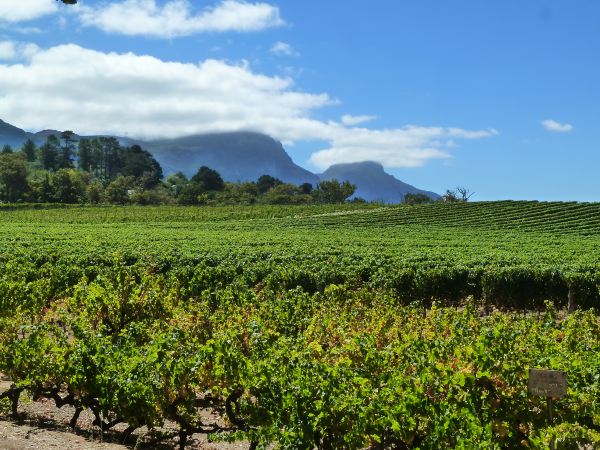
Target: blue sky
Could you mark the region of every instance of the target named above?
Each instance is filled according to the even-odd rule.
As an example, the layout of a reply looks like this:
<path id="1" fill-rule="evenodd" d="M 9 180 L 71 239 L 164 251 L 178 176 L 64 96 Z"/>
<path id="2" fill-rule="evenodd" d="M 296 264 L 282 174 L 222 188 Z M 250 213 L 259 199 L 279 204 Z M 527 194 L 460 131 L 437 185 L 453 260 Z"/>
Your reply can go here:
<path id="1" fill-rule="evenodd" d="M 149 138 L 234 129 L 251 129 L 269 133 L 282 140 L 295 162 L 316 172 L 333 163 L 372 159 L 381 161 L 390 173 L 421 188 L 440 192 L 460 184 L 476 191 L 475 199 L 599 200 L 600 126 L 600 2 L 589 0 L 571 2 L 552 0 L 455 1 L 353 0 L 196 1 L 174 0 L 80 0 L 78 7 L 59 6 L 54 0 L 0 0 L 0 118 L 26 129 L 69 128 L 79 132 L 109 132 Z"/>

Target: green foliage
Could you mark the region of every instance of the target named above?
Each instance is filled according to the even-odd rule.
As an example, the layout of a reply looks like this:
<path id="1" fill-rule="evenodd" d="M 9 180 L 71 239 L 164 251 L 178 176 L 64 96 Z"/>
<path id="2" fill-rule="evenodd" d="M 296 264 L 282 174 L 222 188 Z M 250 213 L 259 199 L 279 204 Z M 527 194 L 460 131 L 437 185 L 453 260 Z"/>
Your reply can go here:
<path id="1" fill-rule="evenodd" d="M 92 172 L 92 167 L 94 164 L 94 147 L 92 143 L 89 139 L 80 139 L 78 146 L 78 167 L 82 170 L 89 172 Z"/>
<path id="2" fill-rule="evenodd" d="M 28 168 L 24 160 L 19 154 L 9 153 L 2 153 L 0 156 L 0 199 L 3 201 L 14 202 L 22 199 L 29 187 L 27 182 Z"/>
<path id="3" fill-rule="evenodd" d="M 133 190 L 135 179 L 132 177 L 119 176 L 109 184 L 104 191 L 104 198 L 107 203 L 124 205 L 129 202 L 130 192 Z"/>
<path id="4" fill-rule="evenodd" d="M 217 194 L 215 198 L 215 203 L 219 205 L 251 205 L 257 202 L 259 194 L 256 183 L 225 183 L 225 190 Z"/>
<path id="5" fill-rule="evenodd" d="M 100 203 L 102 199 L 103 195 L 103 188 L 102 184 L 98 181 L 94 181 L 89 184 L 86 188 L 85 195 L 87 202 L 93 205 Z"/>
<path id="6" fill-rule="evenodd" d="M 279 184 L 269 189 L 261 198 L 261 202 L 268 204 L 290 205 L 299 204 L 307 204 L 312 202 L 312 198 L 309 194 L 304 194 L 302 190 L 298 187 L 290 184 Z"/>
<path id="7" fill-rule="evenodd" d="M 408 205 L 426 204 L 431 203 L 434 201 L 428 196 L 424 194 L 415 194 L 407 193 L 404 197 L 404 203 Z"/>
<path id="8" fill-rule="evenodd" d="M 276 178 L 269 175 L 262 175 L 257 179 L 256 185 L 259 194 L 264 194 L 274 187 L 283 183 L 282 181 Z"/>
<path id="9" fill-rule="evenodd" d="M 73 159 L 75 151 L 75 146 L 74 133 L 68 130 L 62 132 L 61 135 L 62 144 L 55 169 L 69 169 L 74 167 L 73 163 Z"/>
<path id="10" fill-rule="evenodd" d="M 121 152 L 120 159 L 121 159 L 119 173 L 124 176 L 132 176 L 138 179 L 145 179 L 143 188 L 147 189 L 155 187 L 163 177 L 162 169 L 158 162 L 154 159 L 150 153 L 137 145 L 134 145 L 126 150 Z"/>
<path id="11" fill-rule="evenodd" d="M 34 162 L 36 158 L 36 151 L 37 149 L 35 144 L 31 139 L 27 139 L 27 140 L 23 145 L 21 149 L 22 153 L 24 154 L 27 161 L 30 162 Z"/>
<path id="12" fill-rule="evenodd" d="M 61 169 L 54 173 L 52 177 L 53 198 L 60 203 L 73 204 L 78 202 L 80 195 L 74 183 L 73 171 L 68 169 Z"/>
<path id="13" fill-rule="evenodd" d="M 178 172 L 168 176 L 165 181 L 166 185 L 170 190 L 173 196 L 178 197 L 182 190 L 189 182 L 188 178 L 182 172 Z"/>
<path id="14" fill-rule="evenodd" d="M 561 321 L 552 308 L 542 315 L 497 313 L 482 317 L 473 303 L 461 309 L 399 305 L 391 292 L 332 284 L 321 292 L 309 294 L 299 289 L 276 291 L 243 287 L 233 282 L 189 296 L 176 280 L 156 273 L 156 268 L 130 265 L 120 256 L 92 280 L 85 278 L 48 307 L 30 301 L 0 327 L 1 371 L 33 395 L 50 397 L 65 385 L 72 405 L 89 408 L 102 417 L 115 417 L 133 427 L 161 425 L 167 419 L 176 421 L 185 432 L 213 429 L 217 440 L 251 439 L 263 446 L 274 444 L 281 449 L 360 449 L 372 446 L 431 449 L 448 448 L 543 448 L 551 435 L 561 436 L 561 448 L 598 443 L 600 380 L 600 325 L 594 312 L 578 312 Z M 527 367 L 547 367 L 567 371 L 570 397 L 555 402 L 555 416 L 562 426 L 549 428 L 543 409 L 545 400 L 527 396 Z M 228 431 L 205 426 L 202 416 L 220 410 L 228 410 Z"/>
<path id="15" fill-rule="evenodd" d="M 354 194 L 356 186 L 347 181 L 341 182 L 335 179 L 331 180 L 325 180 L 320 182 L 312 193 L 316 201 L 320 203 L 342 203 Z"/>
<path id="16" fill-rule="evenodd" d="M 220 174 L 216 171 L 205 166 L 201 166 L 198 170 L 196 174 L 192 177 L 190 181 L 197 184 L 201 186 L 204 191 L 220 191 L 224 190 L 225 186 L 224 182 Z"/>
<path id="17" fill-rule="evenodd" d="M 188 206 L 193 205 L 199 205 L 203 203 L 203 194 L 206 192 L 202 184 L 194 182 L 190 182 L 185 185 L 181 190 L 177 198 L 179 204 Z"/>
<path id="18" fill-rule="evenodd" d="M 60 143 L 58 139 L 55 135 L 49 135 L 47 138 L 45 143 L 41 146 L 39 150 L 40 154 L 40 161 L 43 169 L 50 171 L 56 169 L 59 159 L 59 153 Z"/>
<path id="19" fill-rule="evenodd" d="M 11 205 L 0 207 L 0 372 L 12 379 L 14 390 L 92 411 L 103 430 L 120 421 L 132 427 L 156 427 L 168 420 L 178 423 L 183 436 L 199 431 L 213 433 L 212 439 L 254 441 L 260 446 L 286 449 L 445 448 L 547 448 L 551 439 L 562 449 L 598 446 L 600 429 L 600 323 L 597 311 L 600 297 L 598 204 L 481 203 L 388 207 L 355 204 L 186 208 L 180 207 L 58 207 L 39 209 Z M 565 370 L 568 381 L 568 397 L 555 401 L 555 426 L 547 424 L 544 399 L 527 395 L 527 369 L 531 367 Z M 546 301 L 565 306 L 571 289 L 579 309 L 569 315 Z M 209 413 L 220 413 L 227 418 L 220 428 L 204 422 Z M 61 170 L 71 176 L 75 186 L 81 171 Z M 570 218 L 579 218 L 581 230 L 573 229 Z M 527 219 L 516 223 L 512 215 Z"/>
<path id="20" fill-rule="evenodd" d="M 262 175 L 256 183 L 250 182 L 225 183 L 218 171 L 202 165 L 190 181 L 183 173 L 171 175 L 163 182 L 163 172 L 160 165 L 149 152 L 136 145 L 124 148 L 115 137 L 99 137 L 76 140 L 73 132 L 68 130 L 61 133 L 60 138 L 50 134 L 37 153 L 34 142 L 28 139 L 19 155 L 27 161 L 28 168 L 35 172 L 42 170 L 47 172 L 44 177 L 38 173 L 26 182 L 27 186 L 6 186 L 4 190 L 27 193 L 27 195 L 4 197 L 5 201 L 11 202 L 13 197 L 21 201 L 48 203 L 55 202 L 66 204 L 81 203 L 97 204 L 101 202 L 122 205 L 128 203 L 143 205 L 174 204 L 193 206 L 206 205 L 248 205 L 256 203 L 276 204 L 343 203 L 354 191 L 355 187 L 348 182 L 340 183 L 335 180 L 323 182 L 315 191 L 310 183 L 305 183 L 298 187 L 290 184 L 285 184 L 270 175 Z M 76 158 L 78 173 L 87 175 L 77 177 L 78 185 L 72 187 L 72 173 L 67 174 L 58 171 L 74 169 Z M 123 184 L 127 184 L 127 196 Z M 101 190 L 96 182 L 103 184 Z"/>

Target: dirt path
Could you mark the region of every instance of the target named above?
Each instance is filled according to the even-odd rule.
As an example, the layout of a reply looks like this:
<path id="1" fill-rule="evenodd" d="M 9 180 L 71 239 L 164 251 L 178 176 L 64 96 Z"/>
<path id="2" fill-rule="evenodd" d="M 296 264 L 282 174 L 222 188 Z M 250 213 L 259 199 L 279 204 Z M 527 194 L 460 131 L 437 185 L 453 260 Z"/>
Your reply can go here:
<path id="1" fill-rule="evenodd" d="M 85 450 L 122 450 L 130 447 L 118 444 L 106 443 L 90 440 L 83 436 L 69 432 L 53 429 L 44 428 L 23 423 L 19 424 L 6 421 L 0 421 L 0 450 L 40 449 Z"/>
<path id="2" fill-rule="evenodd" d="M 19 406 L 20 420 L 14 420 L 9 417 L 7 411 L 0 412 L 0 450 L 32 449 L 39 450 L 59 449 L 64 450 L 100 450 L 151 449 L 170 450 L 178 448 L 177 438 L 166 439 L 159 444 L 151 444 L 152 439 L 147 430 L 138 430 L 123 444 L 123 435 L 119 432 L 125 429 L 124 425 L 115 427 L 115 432 L 101 434 L 99 429 L 92 425 L 93 417 L 89 412 L 82 413 L 77 423 L 77 431 L 72 431 L 68 425 L 75 410 L 71 407 L 56 408 L 52 401 L 45 399 L 34 401 L 22 394 Z M 209 443 L 204 435 L 194 435 L 190 439 L 186 448 L 192 450 L 248 450 L 248 443 L 229 444 L 225 443 Z M 8 380 L 0 377 L 0 393 L 10 389 L 11 384 Z M 167 424 L 162 432 L 174 434 L 175 429 L 173 424 Z"/>

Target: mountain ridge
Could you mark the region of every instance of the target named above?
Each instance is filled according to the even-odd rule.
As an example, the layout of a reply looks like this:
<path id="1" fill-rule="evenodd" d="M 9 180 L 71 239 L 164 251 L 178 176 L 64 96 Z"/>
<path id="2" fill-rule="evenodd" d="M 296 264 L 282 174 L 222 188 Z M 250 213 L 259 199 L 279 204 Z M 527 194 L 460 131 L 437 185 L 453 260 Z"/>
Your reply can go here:
<path id="1" fill-rule="evenodd" d="M 386 172 L 380 163 L 373 161 L 339 164 L 333 165 L 321 174 L 315 174 L 295 164 L 280 142 L 265 134 L 248 131 L 237 131 L 194 135 L 172 139 L 163 139 L 147 141 L 115 136 L 123 145 L 139 145 L 150 152 L 162 166 L 165 174 L 182 171 L 188 177 L 192 176 L 200 166 L 207 166 L 219 172 L 225 181 L 236 182 L 256 181 L 261 175 L 268 174 L 285 182 L 295 184 L 310 183 L 314 186 L 322 180 L 328 180 L 335 178 L 341 181 L 349 181 L 358 187 L 354 197 L 361 197 L 368 201 L 381 201 L 385 203 L 397 203 L 402 201 L 406 193 L 421 193 L 437 200 L 440 196 L 433 192 L 422 190 L 401 181 Z M 55 134 L 60 137 L 61 131 L 47 129 L 35 133 L 27 132 L 0 119 L 0 145 L 8 144 L 16 148 L 20 147 L 27 139 L 31 139 L 40 146 L 50 134 Z M 81 136 L 74 134 L 76 139 L 95 136 Z"/>
<path id="2" fill-rule="evenodd" d="M 392 175 L 387 173 L 381 163 L 374 161 L 366 161 L 362 162 L 334 164 L 319 176 L 324 180 L 335 179 L 348 181 L 356 185 L 357 189 L 354 196 L 362 198 L 368 201 L 380 201 L 384 203 L 397 203 L 402 202 L 406 194 L 423 194 L 435 200 L 440 199 L 439 195 L 433 192 L 419 189 L 396 178 Z"/>

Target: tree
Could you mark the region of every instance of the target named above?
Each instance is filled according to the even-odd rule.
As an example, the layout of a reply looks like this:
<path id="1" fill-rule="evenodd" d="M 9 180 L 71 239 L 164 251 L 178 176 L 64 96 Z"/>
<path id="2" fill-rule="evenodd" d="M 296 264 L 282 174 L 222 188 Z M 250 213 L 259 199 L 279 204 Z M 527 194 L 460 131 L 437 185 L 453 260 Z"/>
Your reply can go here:
<path id="1" fill-rule="evenodd" d="M 118 176 L 107 186 L 104 192 L 104 198 L 107 203 L 116 204 L 120 204 L 122 205 L 128 203 L 129 199 L 129 193 L 135 181 L 133 177 Z"/>
<path id="2" fill-rule="evenodd" d="M 78 168 L 87 172 L 91 172 L 92 162 L 92 154 L 93 150 L 91 141 L 87 139 L 80 139 L 78 146 Z"/>
<path id="3" fill-rule="evenodd" d="M 424 194 L 420 193 L 407 193 L 404 197 L 404 203 L 408 205 L 414 205 L 431 203 L 432 199 L 428 196 Z"/>
<path id="4" fill-rule="evenodd" d="M 36 146 L 32 139 L 27 139 L 27 140 L 23 145 L 21 148 L 21 152 L 23 153 L 25 157 L 28 162 L 32 162 L 35 161 L 36 157 Z"/>
<path id="5" fill-rule="evenodd" d="M 29 187 L 27 179 L 28 173 L 27 163 L 18 155 L 11 153 L 2 153 L 0 156 L 0 199 L 9 202 L 14 202 L 20 200 L 24 194 L 28 191 Z"/>
<path id="6" fill-rule="evenodd" d="M 99 172 L 98 176 L 106 182 L 113 180 L 119 175 L 121 147 L 117 139 L 112 137 L 101 137 L 95 139 L 97 146 L 94 153 L 95 158 L 94 165 L 98 168 Z"/>
<path id="7" fill-rule="evenodd" d="M 340 182 L 336 179 L 321 181 L 313 192 L 313 195 L 316 201 L 320 203 L 343 203 L 354 194 L 356 187 L 348 181 Z"/>
<path id="8" fill-rule="evenodd" d="M 269 204 L 304 204 L 312 202 L 312 198 L 310 195 L 304 194 L 300 188 L 291 184 L 279 184 L 271 189 L 261 197 L 261 202 Z"/>
<path id="9" fill-rule="evenodd" d="M 184 186 L 178 196 L 177 200 L 179 204 L 184 205 L 198 205 L 203 203 L 202 196 L 206 191 L 200 183 L 191 182 Z"/>
<path id="10" fill-rule="evenodd" d="M 63 144 L 61 147 L 56 166 L 57 169 L 66 169 L 73 168 L 73 156 L 75 152 L 75 143 L 74 134 L 71 130 L 66 130 L 61 133 L 61 137 Z"/>
<path id="11" fill-rule="evenodd" d="M 38 201 L 45 203 L 50 203 L 55 201 L 54 196 L 54 191 L 52 185 L 50 181 L 50 177 L 48 172 L 46 172 L 45 176 L 40 183 L 39 188 L 37 193 Z"/>
<path id="12" fill-rule="evenodd" d="M 102 184 L 98 181 L 94 181 L 87 187 L 86 192 L 86 199 L 89 203 L 93 204 L 97 204 L 101 201 L 103 192 L 103 188 Z"/>
<path id="13" fill-rule="evenodd" d="M 444 195 L 443 195 L 441 200 L 445 202 L 467 202 L 475 194 L 467 188 L 459 186 L 453 190 L 448 189 Z"/>
<path id="14" fill-rule="evenodd" d="M 7 144 L 3 146 L 1 153 L 4 154 L 12 154 L 13 152 L 13 150 L 11 146 Z"/>
<path id="15" fill-rule="evenodd" d="M 78 193 L 74 184 L 74 181 L 72 177 L 72 170 L 63 168 L 54 173 L 52 180 L 53 196 L 55 200 L 60 203 L 70 204 L 74 204 L 78 202 Z"/>
<path id="16" fill-rule="evenodd" d="M 283 184 L 283 182 L 276 178 L 269 175 L 263 175 L 258 178 L 256 184 L 259 194 L 264 194 L 276 186 Z"/>
<path id="17" fill-rule="evenodd" d="M 40 149 L 40 158 L 42 166 L 45 170 L 55 170 L 57 165 L 58 155 L 60 144 L 58 138 L 54 135 L 50 135 Z"/>
<path id="18" fill-rule="evenodd" d="M 469 200 L 475 193 L 471 191 L 467 188 L 458 186 L 456 190 L 460 197 L 459 197 L 461 201 L 465 202 L 469 201 Z"/>
<path id="19" fill-rule="evenodd" d="M 206 191 L 223 191 L 225 187 L 224 182 L 220 174 L 216 171 L 203 165 L 191 179 L 191 182 L 198 184 Z"/>
<path id="20" fill-rule="evenodd" d="M 258 191 L 256 183 L 226 183 L 225 190 L 217 194 L 215 200 L 218 205 L 248 205 L 257 203 Z"/>
<path id="21" fill-rule="evenodd" d="M 311 194 L 313 190 L 313 185 L 310 183 L 307 182 L 300 185 L 300 190 L 305 194 Z"/>
<path id="22" fill-rule="evenodd" d="M 184 173 L 180 171 L 174 174 L 169 175 L 165 180 L 166 184 L 169 189 L 171 196 L 178 197 L 182 190 L 189 182 L 188 178 L 186 177 Z"/>
<path id="23" fill-rule="evenodd" d="M 134 145 L 126 149 L 121 149 L 118 161 L 119 166 L 117 170 L 121 175 L 130 176 L 137 178 L 145 177 L 147 186 L 146 188 L 154 187 L 159 183 L 163 176 L 163 172 L 161 166 L 149 152 L 143 149 L 138 145 Z"/>

